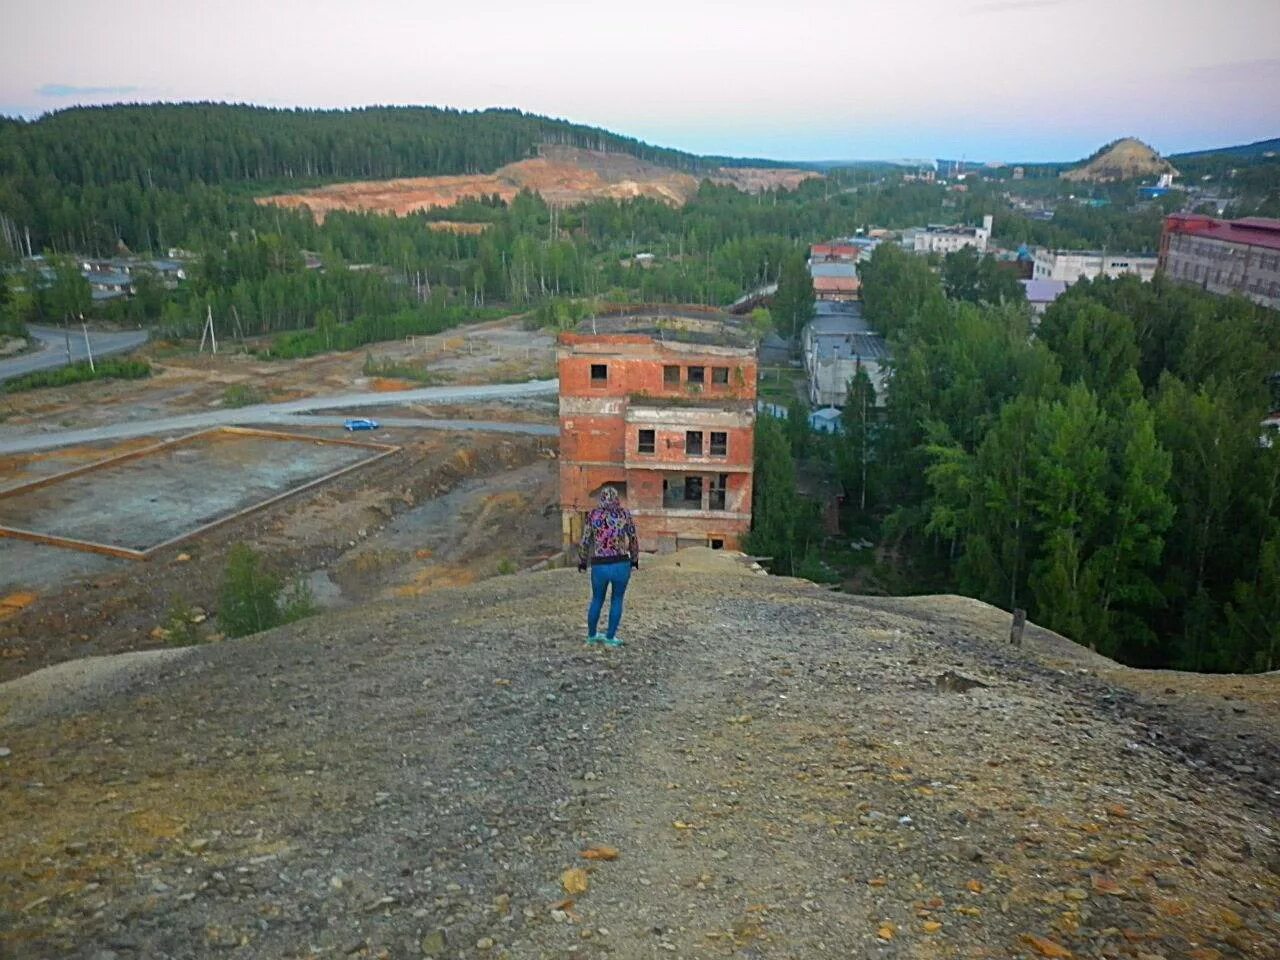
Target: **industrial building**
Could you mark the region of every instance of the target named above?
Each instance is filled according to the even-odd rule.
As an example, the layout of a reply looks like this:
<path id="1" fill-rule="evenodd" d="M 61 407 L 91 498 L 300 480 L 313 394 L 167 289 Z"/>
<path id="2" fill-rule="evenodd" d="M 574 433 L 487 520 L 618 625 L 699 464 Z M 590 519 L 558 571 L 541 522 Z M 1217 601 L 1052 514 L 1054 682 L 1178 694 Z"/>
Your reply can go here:
<path id="1" fill-rule="evenodd" d="M 1071 284 L 1083 279 L 1094 279 L 1100 276 L 1114 278 L 1127 274 L 1135 274 L 1145 281 L 1153 279 L 1157 266 L 1157 257 L 1147 254 L 1123 253 L 1109 253 L 1105 251 L 1083 251 L 1035 248 L 1032 280 L 1056 280 Z"/>
<path id="2" fill-rule="evenodd" d="M 558 350 L 562 532 L 567 547 L 581 536 L 583 519 L 606 484 L 616 487 L 634 516 L 642 550 L 664 552 L 693 545 L 738 549 L 751 523 L 757 360 L 749 341 L 732 324 L 701 320 L 630 318 L 627 324 L 611 326 L 610 332 L 561 334 Z"/>
<path id="3" fill-rule="evenodd" d="M 905 249 L 919 255 L 952 253 L 968 246 L 974 247 L 980 255 L 986 253 L 993 229 L 994 219 L 992 215 L 985 215 L 981 227 L 930 224 L 924 228 L 913 228 L 904 232 L 902 242 Z"/>
<path id="4" fill-rule="evenodd" d="M 818 303 L 816 316 L 802 331 L 802 351 L 808 382 L 809 403 L 815 408 L 843 407 L 848 401 L 848 385 L 860 369 L 866 370 L 875 391 L 877 404 L 883 403 L 887 384 L 886 362 L 890 354 L 884 338 L 871 329 L 862 316 L 860 303 Z"/>
<path id="5" fill-rule="evenodd" d="M 1280 309 L 1280 220 L 1261 218 L 1226 220 L 1195 214 L 1175 214 L 1165 218 L 1160 245 L 1159 266 L 1162 274 L 1177 282 L 1198 286 L 1210 292 L 1223 295 L 1237 293 L 1272 309 Z"/>

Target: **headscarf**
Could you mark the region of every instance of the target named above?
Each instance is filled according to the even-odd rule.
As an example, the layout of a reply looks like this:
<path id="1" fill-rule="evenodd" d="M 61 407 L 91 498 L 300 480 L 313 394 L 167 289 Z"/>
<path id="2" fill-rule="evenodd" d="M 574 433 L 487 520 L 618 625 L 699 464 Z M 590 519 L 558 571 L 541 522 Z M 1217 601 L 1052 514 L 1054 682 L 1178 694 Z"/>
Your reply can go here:
<path id="1" fill-rule="evenodd" d="M 599 493 L 599 504 L 601 508 L 608 509 L 616 508 L 620 506 L 620 498 L 617 490 L 612 486 L 604 486 Z"/>

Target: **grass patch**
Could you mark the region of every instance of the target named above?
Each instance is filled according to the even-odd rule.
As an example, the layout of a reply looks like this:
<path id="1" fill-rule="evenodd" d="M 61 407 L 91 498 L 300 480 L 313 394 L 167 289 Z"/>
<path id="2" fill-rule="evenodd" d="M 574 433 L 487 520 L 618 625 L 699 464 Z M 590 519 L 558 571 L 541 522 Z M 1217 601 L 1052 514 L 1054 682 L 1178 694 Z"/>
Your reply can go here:
<path id="1" fill-rule="evenodd" d="M 225 388 L 222 399 L 223 407 L 238 408 L 263 403 L 265 398 L 261 391 L 252 385 L 244 384 L 233 384 Z"/>
<path id="2" fill-rule="evenodd" d="M 87 362 L 79 362 L 51 370 L 37 371 L 17 377 L 0 385 L 3 393 L 15 393 L 29 390 L 66 386 L 97 380 L 134 380 L 149 377 L 152 371 L 150 365 L 146 360 L 130 359 L 107 359 L 98 361 L 92 370 Z"/>
<path id="3" fill-rule="evenodd" d="M 427 385 L 436 385 L 448 382 L 450 378 L 440 373 L 431 371 L 421 366 L 405 362 L 397 362 L 389 359 L 375 360 L 371 354 L 367 354 L 361 371 L 365 376 L 407 380 Z"/>

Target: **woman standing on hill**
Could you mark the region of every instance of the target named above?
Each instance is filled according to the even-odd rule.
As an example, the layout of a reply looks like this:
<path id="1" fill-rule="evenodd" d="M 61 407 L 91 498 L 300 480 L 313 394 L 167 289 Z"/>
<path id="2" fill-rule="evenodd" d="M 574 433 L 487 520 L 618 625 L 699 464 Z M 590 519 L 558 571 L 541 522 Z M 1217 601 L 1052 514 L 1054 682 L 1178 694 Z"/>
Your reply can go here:
<path id="1" fill-rule="evenodd" d="M 623 644 L 616 635 L 623 608 L 623 600 L 632 569 L 638 569 L 639 551 L 635 525 L 630 513 L 621 503 L 617 490 L 611 486 L 604 486 L 599 493 L 599 505 L 588 514 L 579 550 L 578 571 L 585 571 L 590 564 L 592 595 L 587 615 L 588 644 L 599 643 L 616 648 Z M 606 591 L 612 589 L 606 635 L 599 635 L 598 624 Z"/>

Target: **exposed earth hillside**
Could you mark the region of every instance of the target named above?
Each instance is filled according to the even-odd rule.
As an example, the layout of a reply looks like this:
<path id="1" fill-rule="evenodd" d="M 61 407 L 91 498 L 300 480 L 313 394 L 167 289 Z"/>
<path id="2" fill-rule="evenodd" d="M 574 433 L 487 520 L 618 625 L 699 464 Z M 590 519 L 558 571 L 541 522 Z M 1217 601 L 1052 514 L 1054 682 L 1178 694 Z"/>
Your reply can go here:
<path id="1" fill-rule="evenodd" d="M 1153 148 L 1134 138 L 1123 138 L 1105 147 L 1083 164 L 1061 174 L 1065 180 L 1081 182 L 1111 182 L 1158 176 L 1167 173 L 1177 175 L 1178 171 L 1169 161 L 1160 157 Z"/>
<path id="2" fill-rule="evenodd" d="M 1008 615 L 964 597 L 877 599 L 834 594 L 802 581 L 768 577 L 739 555 L 693 549 L 643 563 L 630 591 L 623 650 L 585 649 L 580 640 L 586 581 L 572 569 L 526 574 L 328 614 L 246 640 L 63 664 L 0 686 L 0 955 L 19 957 L 173 957 L 852 958 L 1272 958 L 1280 955 L 1280 676 L 1206 678 L 1129 670 L 1033 626 L 1022 649 L 1007 646 Z"/>
<path id="3" fill-rule="evenodd" d="M 502 166 L 491 174 L 423 177 L 340 183 L 300 192 L 259 198 L 259 203 L 291 207 L 306 206 L 319 221 L 331 210 L 361 210 L 401 215 L 434 207 L 450 207 L 466 197 L 498 196 L 508 202 L 524 188 L 538 193 L 549 203 L 570 204 L 594 199 L 648 197 L 681 206 L 693 196 L 703 178 L 627 154 L 560 146 L 543 146 L 537 156 Z M 751 192 L 777 188 L 794 189 L 800 182 L 820 174 L 805 170 L 782 168 L 721 167 L 706 178 Z"/>

